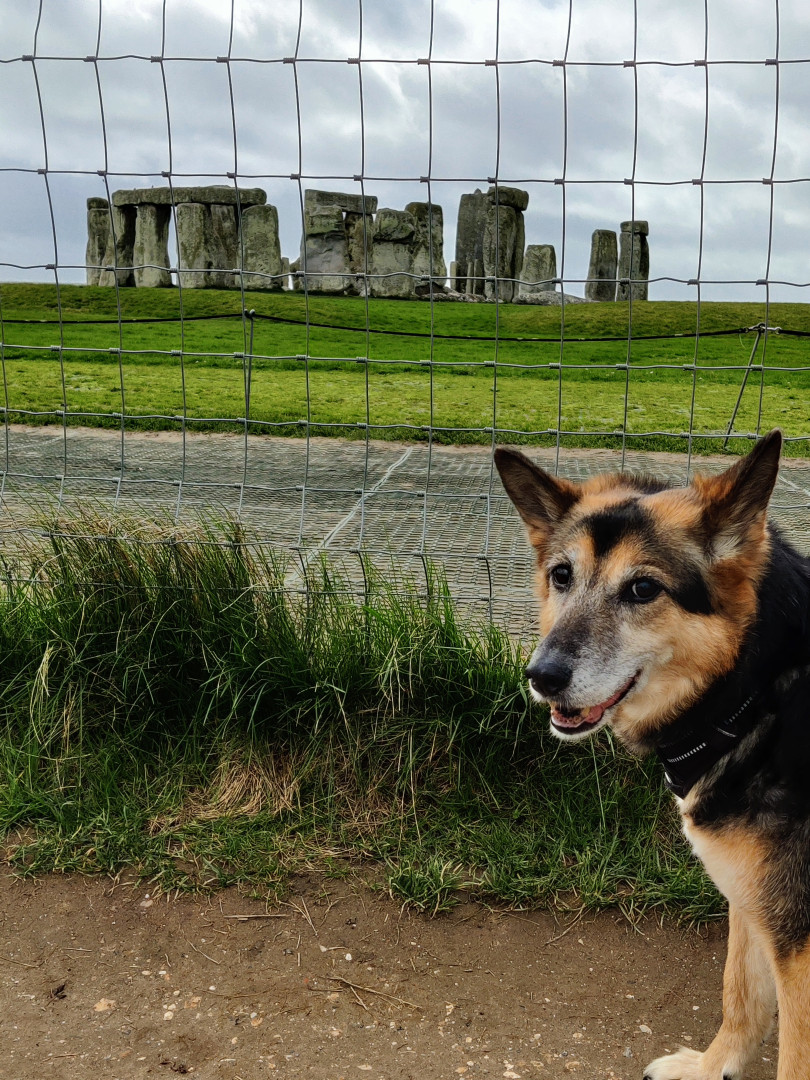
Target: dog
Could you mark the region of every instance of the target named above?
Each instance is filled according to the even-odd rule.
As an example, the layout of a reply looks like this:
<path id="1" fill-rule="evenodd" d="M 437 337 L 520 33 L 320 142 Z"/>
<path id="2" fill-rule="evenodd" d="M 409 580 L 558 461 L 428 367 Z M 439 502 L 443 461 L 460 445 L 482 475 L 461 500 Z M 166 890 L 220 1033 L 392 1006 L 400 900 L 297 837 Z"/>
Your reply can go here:
<path id="1" fill-rule="evenodd" d="M 779 1080 L 808 1080 L 810 1070 L 810 561 L 798 553 L 767 520 L 767 508 L 778 473 L 782 437 L 777 429 L 758 441 L 751 452 L 719 475 L 698 475 L 686 487 L 670 487 L 654 478 L 601 474 L 579 484 L 549 474 L 518 451 L 498 447 L 494 459 L 506 491 L 522 518 L 536 554 L 541 638 L 525 669 L 532 697 L 549 705 L 551 731 L 563 741 L 582 740 L 607 725 L 634 754 L 657 753 L 680 812 L 685 836 L 729 904 L 729 937 L 723 989 L 723 1020 L 717 1036 L 703 1053 L 689 1048 L 656 1059 L 644 1070 L 646 1080 L 739 1080 L 779 1012 Z"/>

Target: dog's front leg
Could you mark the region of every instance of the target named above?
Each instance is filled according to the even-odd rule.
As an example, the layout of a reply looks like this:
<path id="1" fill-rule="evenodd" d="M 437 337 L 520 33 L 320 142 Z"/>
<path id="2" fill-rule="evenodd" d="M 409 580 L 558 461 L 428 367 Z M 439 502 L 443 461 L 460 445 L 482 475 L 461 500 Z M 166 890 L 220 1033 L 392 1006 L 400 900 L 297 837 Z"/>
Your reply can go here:
<path id="1" fill-rule="evenodd" d="M 769 960 L 757 935 L 739 912 L 731 907 L 729 914 L 729 936 L 723 988 L 723 1021 L 716 1037 L 704 1053 L 683 1047 L 678 1053 L 658 1058 L 647 1067 L 644 1076 L 650 1080 L 741 1080 L 746 1065 L 771 1028 L 776 1007 L 776 990 Z M 785 1073 L 784 1080 L 798 1080 L 800 1073 Z M 780 1067 L 779 1080 L 783 1080 Z"/>
<path id="2" fill-rule="evenodd" d="M 779 1061 L 777 1080 L 808 1080 L 810 1076 L 810 944 L 806 944 L 783 960 L 777 960 L 775 967 L 779 1008 Z"/>

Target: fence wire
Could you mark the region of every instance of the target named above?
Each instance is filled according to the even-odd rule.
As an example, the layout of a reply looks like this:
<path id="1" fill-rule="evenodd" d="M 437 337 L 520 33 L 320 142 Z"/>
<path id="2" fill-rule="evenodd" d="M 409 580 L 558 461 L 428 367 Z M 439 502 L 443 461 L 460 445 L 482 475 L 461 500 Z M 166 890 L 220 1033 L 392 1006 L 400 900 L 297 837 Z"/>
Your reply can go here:
<path id="1" fill-rule="evenodd" d="M 723 468 L 722 450 L 739 450 L 774 424 L 785 426 L 791 455 L 777 489 L 775 515 L 805 548 L 810 484 L 806 329 L 800 311 L 784 306 L 810 285 L 785 275 L 793 209 L 810 182 L 805 159 L 786 153 L 780 125 L 786 101 L 788 136 L 795 133 L 796 94 L 782 87 L 810 62 L 793 51 L 802 8 L 774 1 L 757 57 L 742 35 L 736 57 L 730 11 L 708 0 L 690 6 L 680 58 L 645 51 L 656 14 L 635 3 L 614 5 L 626 33 L 584 56 L 576 41 L 594 6 L 579 0 L 552 11 L 524 0 L 483 0 L 466 14 L 486 51 L 454 56 L 445 24 L 459 9 L 451 0 L 422 0 L 411 12 L 425 48 L 410 56 L 396 43 L 402 15 L 372 0 L 299 0 L 251 24 L 247 7 L 232 0 L 221 28 L 223 51 L 178 53 L 211 8 L 163 1 L 149 8 L 155 51 L 105 51 L 123 15 L 103 0 L 82 10 L 90 51 L 78 52 L 58 5 L 1 2 L 21 48 L 2 57 L 0 72 L 12 94 L 0 177 L 5 215 L 0 320 L 4 432 L 0 461 L 8 543 L 43 497 L 67 508 L 88 500 L 179 521 L 199 512 L 232 513 L 244 523 L 250 542 L 288 549 L 302 573 L 323 552 L 347 559 L 361 582 L 369 559 L 393 574 L 440 562 L 462 607 L 524 632 L 530 618 L 531 567 L 519 525 L 492 470 L 491 453 L 497 443 L 527 444 L 541 464 L 575 478 L 614 468 L 644 469 L 683 483 L 696 467 Z M 226 309 L 200 310 L 200 295 L 181 270 L 176 201 L 171 196 L 172 300 L 156 315 L 113 275 L 107 305 L 98 288 L 75 292 L 88 266 L 83 254 L 84 200 L 136 184 L 174 189 L 196 182 L 232 187 L 240 215 L 243 193 L 260 183 L 283 217 L 282 244 L 293 245 L 306 226 L 305 191 L 327 186 L 401 205 L 416 194 L 429 205 L 428 271 L 415 327 L 369 294 L 369 284 L 385 276 L 369 263 L 371 219 L 362 215 L 362 267 L 349 275 L 361 295 L 327 308 L 303 244 L 295 294 L 262 293 L 268 275 L 237 268 Z M 556 323 L 545 308 L 510 304 L 499 298 L 501 281 L 537 285 L 524 276 L 494 279 L 487 326 L 469 305 L 430 284 L 442 261 L 430 215 L 445 207 L 445 243 L 452 241 L 455 200 L 477 187 L 528 188 L 537 210 L 526 226 L 558 246 Z M 628 278 L 621 333 L 586 320 L 580 294 L 588 282 L 583 253 L 589 229 L 646 216 L 651 207 L 651 301 L 638 301 Z M 650 102 L 678 117 L 678 95 L 667 105 L 666 81 L 689 74 L 696 170 L 682 172 L 678 154 L 662 153 L 663 176 L 648 167 L 647 147 L 662 135 L 649 120 Z M 711 118 L 736 79 L 748 80 L 759 101 L 757 148 L 748 155 Z M 590 107 L 604 118 L 599 92 L 615 74 L 623 79 L 599 155 L 600 126 L 583 133 L 583 82 L 591 84 Z M 753 209 L 723 258 L 718 255 L 718 201 L 744 197 Z M 91 74 L 93 101 L 66 152 L 64 100 L 78 91 L 77 67 Z M 318 55 L 308 51 L 326 14 L 343 28 L 340 43 Z M 81 407 L 86 381 L 111 383 L 115 408 Z M 29 317 L 13 282 L 47 282 L 52 289 Z M 143 388 L 149 369 L 171 370 L 174 388 L 161 399 Z M 713 304 L 723 297 L 746 299 L 745 313 L 718 326 Z M 394 129 L 404 114 L 421 147 L 419 156 L 397 147 Z M 668 328 L 674 301 L 690 301 L 690 330 Z M 540 113 L 557 158 L 524 125 Z M 742 151 L 748 175 L 724 175 L 720 163 Z M 725 386 L 717 414 L 706 420 L 706 387 Z M 382 84 L 401 111 L 386 118 L 379 104 Z M 689 229 L 668 220 L 668 199 L 676 218 L 690 198 Z M 472 386 L 485 389 L 487 406 L 464 407 Z M 133 155 L 125 147 L 141 125 L 150 129 Z M 193 123 L 188 110 L 200 90 L 207 106 Z M 756 259 L 742 236 L 747 230 L 763 241 Z M 507 240 L 495 215 L 495 260 Z M 148 118 L 127 102 L 147 100 L 154 106 Z M 447 141 L 459 154 L 457 170 L 448 169 Z M 172 327 L 172 346 L 156 336 L 158 326 Z M 206 397 L 200 389 L 211 371 L 218 380 Z M 718 338 L 730 343 L 724 356 L 711 347 Z M 352 36 L 351 53 L 334 54 Z M 783 24 L 792 30 L 785 55 Z"/>

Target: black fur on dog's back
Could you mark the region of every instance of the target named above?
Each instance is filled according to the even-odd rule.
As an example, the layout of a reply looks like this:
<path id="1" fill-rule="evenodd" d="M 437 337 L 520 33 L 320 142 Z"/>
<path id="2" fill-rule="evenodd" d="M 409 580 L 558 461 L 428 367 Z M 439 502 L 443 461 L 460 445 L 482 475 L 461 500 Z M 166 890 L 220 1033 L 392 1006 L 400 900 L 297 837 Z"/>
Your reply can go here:
<path id="1" fill-rule="evenodd" d="M 736 749 L 713 770 L 701 786 L 690 812 L 694 826 L 719 832 L 739 825 L 758 834 L 768 852 L 767 889 L 773 900 L 764 913 L 781 956 L 810 939 L 810 564 L 771 527 L 772 543 L 770 559 L 758 589 L 758 613 L 734 669 L 715 683 L 698 703 L 664 732 L 668 739 L 687 726 L 701 727 L 731 715 L 751 694 L 758 695 L 745 722 L 747 736 Z"/>

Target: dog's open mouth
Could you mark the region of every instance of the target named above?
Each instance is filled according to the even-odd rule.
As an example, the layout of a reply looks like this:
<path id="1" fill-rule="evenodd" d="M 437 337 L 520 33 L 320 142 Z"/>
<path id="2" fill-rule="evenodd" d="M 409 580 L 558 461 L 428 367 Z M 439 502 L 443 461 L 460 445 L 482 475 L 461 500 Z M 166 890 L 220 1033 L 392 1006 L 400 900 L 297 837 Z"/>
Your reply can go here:
<path id="1" fill-rule="evenodd" d="M 606 711 L 620 702 L 629 692 L 635 684 L 638 678 L 638 672 L 613 695 L 604 702 L 585 709 L 579 709 L 574 711 L 564 710 L 555 705 L 551 705 L 551 722 L 554 728 L 568 736 L 584 733 L 596 727 L 602 719 Z"/>

